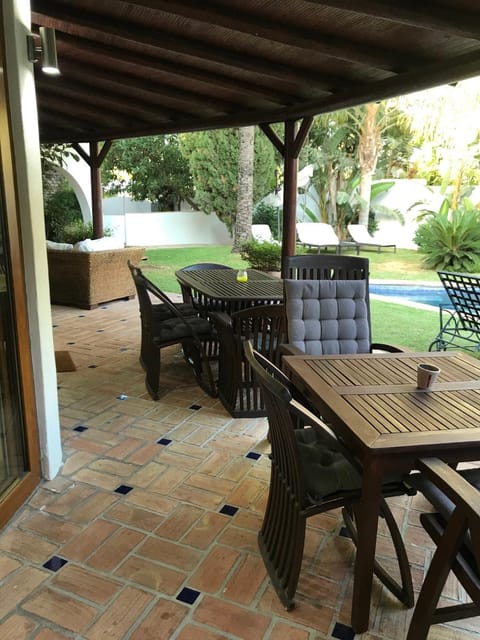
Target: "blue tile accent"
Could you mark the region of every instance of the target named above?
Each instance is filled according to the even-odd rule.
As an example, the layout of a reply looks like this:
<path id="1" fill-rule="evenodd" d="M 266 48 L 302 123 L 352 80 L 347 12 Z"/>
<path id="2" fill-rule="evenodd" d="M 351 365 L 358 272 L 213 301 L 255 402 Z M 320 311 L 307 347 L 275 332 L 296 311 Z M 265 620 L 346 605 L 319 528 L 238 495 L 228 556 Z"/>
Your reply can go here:
<path id="1" fill-rule="evenodd" d="M 341 623 L 337 622 L 332 633 L 332 637 L 341 640 L 354 640 L 355 634 L 352 628 L 348 626 Z"/>
<path id="2" fill-rule="evenodd" d="M 116 398 L 120 400 L 125 400 L 129 397 L 127 395 L 123 394 L 119 394 Z"/>
<path id="3" fill-rule="evenodd" d="M 172 441 L 171 439 L 165 438 L 160 438 L 160 439 L 156 441 L 156 443 L 161 445 L 168 446 Z"/>
<path id="4" fill-rule="evenodd" d="M 343 526 L 339 532 L 339 536 L 340 536 L 352 539 L 351 538 L 351 536 L 347 528 L 348 527 Z"/>
<path id="5" fill-rule="evenodd" d="M 133 487 L 126 485 L 120 485 L 113 491 L 119 494 L 124 495 L 128 494 L 132 489 L 133 491 Z"/>
<path id="6" fill-rule="evenodd" d="M 235 515 L 239 508 L 231 505 L 225 504 L 220 510 L 219 512 L 225 515 L 227 515 L 231 516 Z"/>
<path id="7" fill-rule="evenodd" d="M 67 560 L 60 557 L 54 555 L 47 561 L 42 565 L 45 568 L 53 572 L 55 572 L 62 568 L 68 561 Z"/>
<path id="8" fill-rule="evenodd" d="M 200 594 L 200 592 L 196 590 L 186 587 L 184 587 L 176 597 L 176 599 L 187 604 L 192 604 L 196 601 Z"/>
<path id="9" fill-rule="evenodd" d="M 258 460 L 261 456 L 262 455 L 256 452 L 252 451 L 248 453 L 247 453 L 245 457 L 254 460 Z"/>
<path id="10" fill-rule="evenodd" d="M 195 404 L 194 404 L 189 407 L 191 410 L 195 410 L 196 411 L 202 408 L 201 405 Z"/>
<path id="11" fill-rule="evenodd" d="M 88 428 L 88 427 L 81 425 L 80 425 L 72 429 L 77 432 L 83 432 L 89 429 Z"/>

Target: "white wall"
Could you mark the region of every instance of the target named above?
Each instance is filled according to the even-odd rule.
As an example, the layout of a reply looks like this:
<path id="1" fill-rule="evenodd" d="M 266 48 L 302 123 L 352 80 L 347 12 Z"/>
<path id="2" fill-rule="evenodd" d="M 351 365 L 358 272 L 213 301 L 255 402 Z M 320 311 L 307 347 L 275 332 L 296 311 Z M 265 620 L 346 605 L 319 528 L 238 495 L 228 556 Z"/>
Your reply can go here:
<path id="1" fill-rule="evenodd" d="M 130 213 L 114 215 L 104 215 L 104 226 L 112 228 L 116 237 L 121 238 L 126 245 L 133 246 L 168 246 L 191 245 L 228 245 L 232 243 L 232 239 L 225 225 L 214 214 L 208 215 L 201 212 L 152 212 L 150 213 Z"/>

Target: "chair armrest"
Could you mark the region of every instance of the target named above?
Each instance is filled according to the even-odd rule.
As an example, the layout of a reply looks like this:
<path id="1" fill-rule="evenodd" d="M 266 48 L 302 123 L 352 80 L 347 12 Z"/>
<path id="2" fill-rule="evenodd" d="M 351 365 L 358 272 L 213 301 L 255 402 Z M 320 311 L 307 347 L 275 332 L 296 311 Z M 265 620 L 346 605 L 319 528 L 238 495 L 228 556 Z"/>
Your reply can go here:
<path id="1" fill-rule="evenodd" d="M 219 312 L 211 312 L 210 316 L 213 322 L 218 329 L 226 328 L 233 329 L 232 319 L 228 313 L 224 312 L 217 311 Z"/>
<path id="2" fill-rule="evenodd" d="M 372 343 L 370 348 L 370 352 L 378 351 L 382 351 L 391 353 L 404 352 L 408 352 L 409 349 L 400 346 L 392 345 L 381 343 Z"/>
<path id="3" fill-rule="evenodd" d="M 460 473 L 438 458 L 426 458 L 418 460 L 416 466 L 429 481 L 430 481 L 469 517 L 472 516 L 479 520 L 480 516 L 480 491 L 466 480 Z M 415 487 L 415 476 L 411 476 Z M 416 487 L 421 490 L 421 486 Z"/>
<path id="4" fill-rule="evenodd" d="M 282 356 L 297 355 L 305 355 L 305 353 L 300 349 L 291 344 L 281 344 L 283 345 L 279 345 L 279 351 L 281 358 Z"/>

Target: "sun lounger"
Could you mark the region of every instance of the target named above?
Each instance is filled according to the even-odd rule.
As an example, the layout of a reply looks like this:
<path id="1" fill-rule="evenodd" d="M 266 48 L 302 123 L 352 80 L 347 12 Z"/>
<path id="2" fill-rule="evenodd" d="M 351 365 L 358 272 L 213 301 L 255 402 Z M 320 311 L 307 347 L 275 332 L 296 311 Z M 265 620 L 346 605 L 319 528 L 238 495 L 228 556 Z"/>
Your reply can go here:
<path id="1" fill-rule="evenodd" d="M 343 247 L 354 247 L 356 243 L 340 241 L 332 226 L 326 223 L 305 222 L 296 224 L 297 235 L 299 244 L 308 247 L 317 247 L 319 253 L 322 248 L 328 249 L 330 247 L 335 248 L 336 253 L 340 254 Z"/>
<path id="2" fill-rule="evenodd" d="M 253 239 L 259 242 L 265 242 L 273 244 L 279 244 L 279 242 L 274 239 L 269 224 L 253 224 L 251 227 L 252 235 Z"/>
<path id="3" fill-rule="evenodd" d="M 347 229 L 357 248 L 357 256 L 362 246 L 372 246 L 377 247 L 377 251 L 380 253 L 382 248 L 387 247 L 392 247 L 396 253 L 396 245 L 392 243 L 387 243 L 375 238 L 369 233 L 367 228 L 363 225 L 357 224 L 348 224 Z"/>

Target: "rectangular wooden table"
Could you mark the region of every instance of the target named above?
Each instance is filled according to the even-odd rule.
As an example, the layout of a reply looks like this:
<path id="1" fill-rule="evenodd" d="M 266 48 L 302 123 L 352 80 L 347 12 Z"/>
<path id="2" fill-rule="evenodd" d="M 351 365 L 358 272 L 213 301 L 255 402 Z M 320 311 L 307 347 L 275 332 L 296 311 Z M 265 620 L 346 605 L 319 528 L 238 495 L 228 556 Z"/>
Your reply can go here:
<path id="1" fill-rule="evenodd" d="M 414 468 L 416 459 L 425 456 L 436 456 L 448 462 L 480 460 L 480 360 L 455 352 L 414 353 L 404 352 L 343 356 L 289 356 L 284 358 L 284 368 L 294 384 L 308 399 L 360 460 L 364 469 L 358 528 L 358 547 L 356 556 L 352 610 L 352 627 L 357 634 L 368 630 L 376 541 L 382 482 L 386 472 L 399 471 L 407 472 Z M 440 367 L 441 373 L 430 391 L 416 390 L 416 367 L 419 362 L 431 362 Z"/>
<path id="2" fill-rule="evenodd" d="M 253 305 L 272 303 L 279 303 L 283 301 L 283 280 L 263 272 L 251 269 L 247 270 L 248 276 L 248 282 L 240 282 L 236 280 L 237 273 L 236 269 L 201 269 L 197 270 L 178 270 L 175 275 L 181 286 L 189 287 L 192 292 L 192 296 L 201 310 L 213 309 L 230 313 Z"/>

